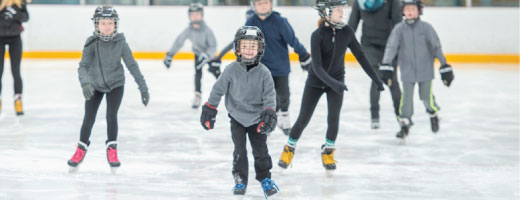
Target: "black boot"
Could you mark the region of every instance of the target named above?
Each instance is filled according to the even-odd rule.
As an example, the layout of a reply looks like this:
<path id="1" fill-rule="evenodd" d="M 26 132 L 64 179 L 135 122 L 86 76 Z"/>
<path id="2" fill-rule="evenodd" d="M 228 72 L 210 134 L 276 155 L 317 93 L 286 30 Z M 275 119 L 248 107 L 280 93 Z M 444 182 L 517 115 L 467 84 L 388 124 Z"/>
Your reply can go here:
<path id="1" fill-rule="evenodd" d="M 439 120 L 437 114 L 432 114 L 434 115 L 430 115 L 431 129 L 433 133 L 437 133 L 439 129 Z"/>

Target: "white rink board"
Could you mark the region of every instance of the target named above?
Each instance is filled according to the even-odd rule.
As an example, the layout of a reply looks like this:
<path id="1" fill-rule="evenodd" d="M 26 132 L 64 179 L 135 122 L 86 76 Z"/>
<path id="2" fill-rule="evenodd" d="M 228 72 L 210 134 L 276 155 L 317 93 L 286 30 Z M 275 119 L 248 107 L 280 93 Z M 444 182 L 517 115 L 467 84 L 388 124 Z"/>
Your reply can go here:
<path id="1" fill-rule="evenodd" d="M 78 173 L 68 175 L 66 162 L 74 152 L 83 116 L 83 98 L 77 76 L 78 60 L 23 60 L 25 117 L 17 119 L 14 114 L 11 96 L 13 91 L 10 67 L 6 64 L 3 81 L 3 109 L 0 121 L 0 199 L 221 199 L 264 199 L 260 186 L 254 179 L 253 158 L 249 153 L 250 169 L 249 187 L 245 198 L 232 196 L 233 181 L 231 171 L 233 145 L 230 138 L 229 121 L 224 107 L 220 106 L 215 130 L 206 133 L 199 124 L 200 110 L 193 111 L 189 105 L 193 95 L 193 67 L 191 61 L 174 61 L 172 70 L 165 70 L 160 61 L 139 61 L 150 90 L 151 101 L 147 109 L 142 106 L 136 84 L 128 73 L 125 93 L 119 114 L 119 155 L 122 165 L 117 175 L 111 175 L 105 156 L 104 143 L 106 139 L 105 106 L 103 101 L 91 138 L 92 144 Z M 437 136 L 431 133 L 428 118 L 416 94 L 414 122 L 407 144 L 400 144 L 393 135 L 399 129 L 394 117 L 388 90 L 381 95 L 381 107 L 382 129 L 375 131 L 369 129 L 369 80 L 360 67 L 347 67 L 347 83 L 350 90 L 345 94 L 335 156 L 339 164 L 333 178 L 326 178 L 320 159 L 320 145 L 325 141 L 326 119 L 326 100 L 322 98 L 313 117 L 297 146 L 293 167 L 281 174 L 276 164 L 287 138 L 278 129 L 269 137 L 268 142 L 273 162 L 273 178 L 281 189 L 274 199 L 393 199 L 519 199 L 519 71 L 495 71 L 483 69 L 455 68 L 455 80 L 451 88 L 443 87 L 438 77 L 434 82 L 434 93 L 440 107 L 441 128 Z M 295 64 L 290 78 L 291 90 L 291 114 L 293 123 L 298 113 L 306 75 Z M 204 69 L 203 94 L 205 101 L 215 79 Z"/>

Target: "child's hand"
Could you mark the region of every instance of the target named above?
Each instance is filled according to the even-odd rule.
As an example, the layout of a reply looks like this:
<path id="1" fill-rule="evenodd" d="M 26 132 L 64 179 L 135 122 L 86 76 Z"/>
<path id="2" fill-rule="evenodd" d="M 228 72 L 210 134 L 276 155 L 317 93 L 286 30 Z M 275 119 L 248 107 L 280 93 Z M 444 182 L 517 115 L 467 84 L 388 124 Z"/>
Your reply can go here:
<path id="1" fill-rule="evenodd" d="M 312 68 L 312 59 L 310 54 L 308 54 L 299 58 L 301 66 L 304 71 L 307 71 L 311 66 Z"/>
<path id="2" fill-rule="evenodd" d="M 261 121 L 258 126 L 257 128 L 257 132 L 263 134 L 269 135 L 275 128 L 277 123 L 277 117 L 276 112 L 275 110 L 271 108 L 266 108 L 261 114 Z"/>
<path id="3" fill-rule="evenodd" d="M 172 56 L 166 55 L 163 61 L 163 62 L 166 67 L 167 68 L 169 69 L 171 65 L 172 60 Z"/>
<path id="4" fill-rule="evenodd" d="M 201 124 L 205 130 L 210 130 L 214 128 L 214 125 L 216 121 L 216 116 L 218 112 L 216 108 L 208 103 L 206 102 L 202 108 L 201 118 L 200 120 Z"/>
<path id="5" fill-rule="evenodd" d="M 90 84 L 84 84 L 86 85 L 82 85 L 83 92 L 84 96 L 87 101 L 91 99 L 94 95 L 95 90 L 93 86 Z"/>
<path id="6" fill-rule="evenodd" d="M 215 74 L 219 75 L 220 73 L 221 60 L 217 58 L 215 58 L 213 59 L 208 62 L 209 66 L 208 71 Z"/>
<path id="7" fill-rule="evenodd" d="M 392 76 L 394 72 L 394 67 L 392 65 L 388 64 L 381 64 L 379 67 L 379 71 L 381 72 L 382 76 L 381 78 L 384 84 L 388 84 L 386 85 L 390 86 L 392 85 Z"/>
<path id="8" fill-rule="evenodd" d="M 444 86 L 445 84 L 448 88 L 450 86 L 452 81 L 454 80 L 454 76 L 451 65 L 447 64 L 445 64 L 440 67 L 439 71 L 441 75 L 441 79 L 443 80 Z"/>
<path id="9" fill-rule="evenodd" d="M 141 92 L 142 104 L 143 102 L 144 106 L 147 106 L 148 102 L 149 104 L 150 95 L 149 97 L 149 92 L 145 91 L 146 92 Z"/>

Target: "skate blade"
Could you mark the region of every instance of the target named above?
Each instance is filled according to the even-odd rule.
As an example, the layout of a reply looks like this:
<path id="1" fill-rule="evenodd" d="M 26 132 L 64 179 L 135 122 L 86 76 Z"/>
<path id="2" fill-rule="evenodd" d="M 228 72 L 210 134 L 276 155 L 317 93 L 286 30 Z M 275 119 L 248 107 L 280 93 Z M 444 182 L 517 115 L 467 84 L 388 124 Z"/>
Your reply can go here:
<path id="1" fill-rule="evenodd" d="M 119 167 L 111 167 L 111 173 L 112 175 L 116 175 L 117 173 L 117 171 Z"/>
<path id="2" fill-rule="evenodd" d="M 79 169 L 79 167 L 75 167 L 69 166 L 69 170 L 68 173 L 71 174 L 76 173 Z"/>

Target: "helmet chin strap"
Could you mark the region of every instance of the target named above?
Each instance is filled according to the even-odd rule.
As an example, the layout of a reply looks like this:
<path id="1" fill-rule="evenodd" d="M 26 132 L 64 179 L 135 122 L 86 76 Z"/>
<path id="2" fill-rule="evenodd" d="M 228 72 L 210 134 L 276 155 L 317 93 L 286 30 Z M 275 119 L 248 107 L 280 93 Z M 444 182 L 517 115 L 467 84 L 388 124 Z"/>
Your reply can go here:
<path id="1" fill-rule="evenodd" d="M 419 19 L 419 17 L 411 19 L 405 19 L 405 21 L 406 23 L 411 25 L 412 24 L 416 23 Z"/>

